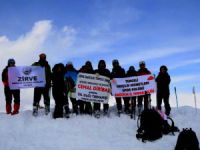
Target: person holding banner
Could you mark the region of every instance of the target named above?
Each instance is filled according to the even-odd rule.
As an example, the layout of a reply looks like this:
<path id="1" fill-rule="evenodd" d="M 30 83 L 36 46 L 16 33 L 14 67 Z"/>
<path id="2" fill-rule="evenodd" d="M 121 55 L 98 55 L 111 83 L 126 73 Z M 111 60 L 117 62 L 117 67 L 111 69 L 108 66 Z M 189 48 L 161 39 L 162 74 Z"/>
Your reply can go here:
<path id="1" fill-rule="evenodd" d="M 72 63 L 73 62 L 68 62 L 66 65 L 66 71 L 64 76 L 65 82 L 66 91 L 65 91 L 68 98 L 68 95 L 70 99 L 72 104 L 73 112 L 73 113 L 78 114 L 78 107 L 76 99 L 76 84 L 78 72 L 74 67 Z"/>
<path id="2" fill-rule="evenodd" d="M 150 100 L 150 96 L 152 96 L 150 94 L 146 94 L 144 95 L 138 96 L 138 107 L 139 113 L 141 113 L 142 107 L 142 102 L 144 98 L 144 109 L 148 109 Z M 146 65 L 144 61 L 140 61 L 139 64 L 140 69 L 139 69 L 137 73 L 138 75 L 139 76 L 151 74 L 151 73 L 146 67 Z"/>
<path id="3" fill-rule="evenodd" d="M 39 55 L 39 61 L 32 64 L 32 66 L 40 66 L 45 68 L 45 71 L 46 83 L 45 87 L 38 87 L 34 88 L 34 92 L 33 109 L 33 115 L 36 116 L 38 115 L 38 109 L 40 100 L 42 95 L 43 95 L 44 99 L 45 109 L 45 113 L 47 116 L 50 111 L 50 99 L 49 92 L 51 85 L 51 68 L 46 59 L 46 54 L 43 53 Z"/>
<path id="4" fill-rule="evenodd" d="M 66 100 L 65 87 L 64 77 L 65 69 L 63 64 L 61 63 L 54 65 L 53 69 L 52 70 L 52 94 L 55 101 L 55 107 L 53 115 L 53 118 L 62 118 L 63 116 L 63 107 L 64 105 L 68 107 L 65 108 L 65 114 L 67 114 L 67 117 L 69 113 L 68 100 Z"/>
<path id="5" fill-rule="evenodd" d="M 111 74 L 111 79 L 116 78 L 121 78 L 125 77 L 125 71 L 119 64 L 118 60 L 116 59 L 115 58 L 112 62 L 113 68 Z M 115 97 L 117 106 L 118 114 L 122 113 L 122 104 L 121 97 Z M 125 104 L 126 103 L 125 100 L 127 99 L 124 99 Z"/>
<path id="6" fill-rule="evenodd" d="M 105 60 L 100 60 L 98 64 L 98 69 L 96 70 L 95 71 L 96 74 L 99 75 L 105 76 L 109 78 L 109 79 L 111 78 L 111 74 L 110 72 L 106 67 L 106 65 Z M 95 116 L 100 116 L 100 105 L 102 104 L 98 103 L 94 103 L 94 112 Z M 104 115 L 107 115 L 108 114 L 109 104 L 107 103 L 108 104 L 103 104 Z"/>
<path id="7" fill-rule="evenodd" d="M 11 59 L 8 60 L 8 64 L 4 69 L 2 73 L 2 81 L 4 85 L 4 91 L 6 102 L 6 113 L 9 114 L 14 115 L 19 113 L 20 105 L 20 91 L 19 89 L 13 90 L 10 89 L 8 79 L 9 81 L 8 76 L 8 68 L 11 67 L 15 67 L 15 60 L 11 58 Z M 12 97 L 14 97 L 14 109 L 12 112 Z"/>
<path id="8" fill-rule="evenodd" d="M 81 115 L 83 113 L 87 114 L 92 115 L 92 107 L 91 102 L 86 102 L 81 100 L 77 100 L 79 101 L 80 111 Z M 85 65 L 81 67 L 81 70 L 80 68 L 79 72 L 84 73 L 94 74 L 95 73 L 93 69 L 92 64 L 90 61 L 86 61 Z"/>
<path id="9" fill-rule="evenodd" d="M 125 109 L 124 110 L 126 114 L 133 113 L 133 110 L 135 110 L 136 102 L 136 98 L 138 97 L 134 96 L 132 97 L 124 97 L 124 101 Z M 134 67 L 135 66 L 130 66 L 129 69 L 126 74 L 126 77 L 133 77 L 137 76 L 137 72 Z M 131 110 L 130 107 L 130 101 L 131 103 Z"/>
<path id="10" fill-rule="evenodd" d="M 171 80 L 169 75 L 167 71 L 168 71 L 168 68 L 164 65 L 160 67 L 160 71 L 157 77 L 156 76 L 157 90 L 157 109 L 161 110 L 162 99 L 164 100 L 165 112 L 167 116 L 169 116 L 171 109 L 169 102 L 169 97 L 170 93 L 169 86 Z"/>

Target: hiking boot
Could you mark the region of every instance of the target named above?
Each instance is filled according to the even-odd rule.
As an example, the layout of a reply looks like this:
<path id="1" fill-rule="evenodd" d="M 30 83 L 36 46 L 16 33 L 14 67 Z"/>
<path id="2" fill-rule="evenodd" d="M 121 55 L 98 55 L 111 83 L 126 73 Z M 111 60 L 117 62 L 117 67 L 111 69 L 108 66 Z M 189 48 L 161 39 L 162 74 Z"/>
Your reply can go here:
<path id="1" fill-rule="evenodd" d="M 118 114 L 119 118 L 122 112 L 122 110 L 118 110 Z"/>
<path id="2" fill-rule="evenodd" d="M 6 113 L 9 114 L 11 113 L 12 109 L 11 104 L 6 104 Z"/>
<path id="3" fill-rule="evenodd" d="M 68 105 L 65 105 L 63 106 L 64 110 L 64 115 L 62 115 L 66 118 L 69 118 L 70 116 L 70 111 Z"/>
<path id="4" fill-rule="evenodd" d="M 14 104 L 14 111 L 10 114 L 13 115 L 20 113 L 19 112 L 20 104 Z"/>
<path id="5" fill-rule="evenodd" d="M 104 110 L 104 116 L 108 115 L 108 110 Z"/>

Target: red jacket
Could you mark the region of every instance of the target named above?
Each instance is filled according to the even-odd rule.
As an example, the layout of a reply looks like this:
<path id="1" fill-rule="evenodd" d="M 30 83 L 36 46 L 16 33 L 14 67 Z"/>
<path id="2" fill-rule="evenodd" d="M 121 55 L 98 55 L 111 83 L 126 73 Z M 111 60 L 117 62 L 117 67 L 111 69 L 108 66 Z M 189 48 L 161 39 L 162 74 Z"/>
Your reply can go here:
<path id="1" fill-rule="evenodd" d="M 144 69 L 139 69 L 137 73 L 139 75 L 137 76 L 148 75 L 152 73 L 146 68 L 142 68 Z"/>

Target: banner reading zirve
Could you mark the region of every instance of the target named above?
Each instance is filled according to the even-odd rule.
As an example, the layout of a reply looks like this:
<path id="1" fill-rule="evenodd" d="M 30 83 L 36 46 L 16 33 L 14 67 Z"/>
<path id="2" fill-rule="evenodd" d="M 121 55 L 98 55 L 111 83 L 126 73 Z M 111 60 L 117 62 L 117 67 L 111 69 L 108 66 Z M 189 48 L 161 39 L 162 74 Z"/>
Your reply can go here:
<path id="1" fill-rule="evenodd" d="M 143 95 L 153 93 L 156 91 L 156 87 L 155 80 L 153 75 L 145 75 L 141 76 L 132 77 L 122 78 L 114 78 L 112 81 L 112 94 L 116 97 L 127 97 Z"/>
<path id="2" fill-rule="evenodd" d="M 96 75 L 84 73 L 79 73 L 78 76 L 78 78 L 76 86 L 76 99 L 79 100 L 92 102 L 101 103 L 108 103 L 110 87 L 110 79 L 104 76 L 98 75 L 98 76 Z"/>
<path id="3" fill-rule="evenodd" d="M 43 67 L 37 66 L 18 66 L 16 67 L 9 67 L 8 69 L 8 73 L 9 85 L 10 89 L 30 88 L 39 87 L 44 87 L 46 83 L 45 75 L 45 71 Z"/>

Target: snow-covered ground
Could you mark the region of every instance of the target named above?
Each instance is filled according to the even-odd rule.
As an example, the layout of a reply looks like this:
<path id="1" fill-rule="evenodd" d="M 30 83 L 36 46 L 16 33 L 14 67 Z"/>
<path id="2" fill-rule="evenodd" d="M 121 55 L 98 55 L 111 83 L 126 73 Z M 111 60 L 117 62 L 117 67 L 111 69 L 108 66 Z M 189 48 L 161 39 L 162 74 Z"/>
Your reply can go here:
<path id="1" fill-rule="evenodd" d="M 26 100 L 26 89 L 22 94 L 22 98 L 20 114 L 14 116 L 6 115 L 5 113 L 3 100 L 1 101 L 0 112 L 0 150 L 133 150 L 173 150 L 177 139 L 178 133 L 174 136 L 170 135 L 164 136 L 161 139 L 154 142 L 149 142 L 143 143 L 137 140 L 135 136 L 137 128 L 137 121 L 132 119 L 126 115 L 122 115 L 118 118 L 115 114 L 115 107 L 113 97 L 110 102 L 112 108 L 110 118 L 101 116 L 100 120 L 90 116 L 72 116 L 68 119 L 52 119 L 51 115 L 45 116 L 42 109 L 40 110 L 40 114 L 37 118 L 32 116 L 32 100 Z M 181 129 L 187 127 L 192 127 L 200 140 L 200 130 L 199 126 L 200 122 L 200 109 L 195 110 L 192 106 L 192 102 L 190 106 L 182 106 L 178 108 L 173 107 L 171 114 L 177 126 Z M 53 112 L 53 101 L 52 99 L 51 110 Z M 155 100 L 153 97 L 152 100 L 153 105 L 155 104 Z M 193 101 L 192 97 L 190 101 Z"/>

